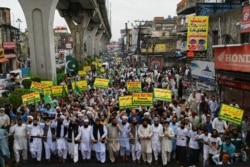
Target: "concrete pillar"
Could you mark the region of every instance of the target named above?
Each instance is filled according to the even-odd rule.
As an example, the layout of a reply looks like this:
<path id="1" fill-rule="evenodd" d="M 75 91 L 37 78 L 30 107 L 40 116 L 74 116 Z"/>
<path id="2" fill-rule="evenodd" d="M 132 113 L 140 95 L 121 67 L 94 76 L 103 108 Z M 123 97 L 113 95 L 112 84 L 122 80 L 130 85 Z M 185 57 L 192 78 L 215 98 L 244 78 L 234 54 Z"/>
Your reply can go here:
<path id="1" fill-rule="evenodd" d="M 94 46 L 95 44 L 94 48 L 95 46 L 94 50 L 94 54 L 96 55 L 99 55 L 100 51 L 101 39 L 103 35 L 104 31 L 105 30 L 100 30 L 96 33 L 95 40 Z"/>
<path id="2" fill-rule="evenodd" d="M 18 0 L 21 6 L 25 15 L 27 24 L 29 41 L 31 61 L 31 70 L 33 75 L 37 75 L 43 78 L 49 79 L 53 80 L 56 75 L 55 56 L 53 25 L 55 11 L 58 1 L 59 0 Z"/>
<path id="3" fill-rule="evenodd" d="M 82 62 L 84 58 L 84 39 L 85 33 L 91 19 L 95 13 L 94 11 L 79 11 L 78 17 L 80 20 L 79 24 L 75 24 L 75 22 L 73 22 L 73 19 L 70 13 L 72 11 L 68 11 L 68 12 L 64 10 L 63 13 L 59 11 L 62 17 L 64 17 L 70 29 L 73 41 L 73 55 L 78 61 Z"/>
<path id="4" fill-rule="evenodd" d="M 91 26 L 91 28 L 87 30 L 85 35 L 87 38 L 86 37 L 87 42 L 86 40 L 87 48 L 87 55 L 90 55 L 93 59 L 94 54 L 95 54 L 94 50 L 95 44 L 95 37 L 99 27 L 99 25 L 95 25 Z"/>

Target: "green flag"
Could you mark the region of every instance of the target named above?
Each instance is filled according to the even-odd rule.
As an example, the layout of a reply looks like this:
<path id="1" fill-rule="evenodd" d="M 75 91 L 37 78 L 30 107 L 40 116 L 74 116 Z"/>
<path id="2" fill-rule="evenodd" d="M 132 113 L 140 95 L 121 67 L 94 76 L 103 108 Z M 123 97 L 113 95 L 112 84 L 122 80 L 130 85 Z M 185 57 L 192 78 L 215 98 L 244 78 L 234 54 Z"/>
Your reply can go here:
<path id="1" fill-rule="evenodd" d="M 57 86 L 57 75 L 56 75 L 53 80 L 53 85 L 56 86 Z"/>
<path id="2" fill-rule="evenodd" d="M 62 95 L 63 98 L 66 98 L 68 96 L 65 86 L 63 86 Z"/>
<path id="3" fill-rule="evenodd" d="M 67 55 L 66 58 L 65 73 L 73 75 L 76 75 L 78 72 L 78 63 L 76 59 L 71 55 Z"/>
<path id="4" fill-rule="evenodd" d="M 81 91 L 76 83 L 74 87 L 74 92 L 77 96 L 82 97 L 82 95 Z"/>
<path id="5" fill-rule="evenodd" d="M 53 107 L 54 109 L 55 105 L 49 93 L 46 93 L 44 97 L 44 100 L 45 104 L 50 104 L 51 106 L 52 109 Z"/>

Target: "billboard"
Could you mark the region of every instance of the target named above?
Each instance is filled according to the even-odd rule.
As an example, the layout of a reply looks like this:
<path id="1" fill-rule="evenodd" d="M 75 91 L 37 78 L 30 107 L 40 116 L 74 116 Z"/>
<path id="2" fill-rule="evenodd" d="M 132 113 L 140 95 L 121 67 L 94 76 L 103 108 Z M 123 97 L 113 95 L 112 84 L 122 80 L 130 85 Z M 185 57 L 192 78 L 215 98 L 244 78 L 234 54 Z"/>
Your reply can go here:
<path id="1" fill-rule="evenodd" d="M 203 61 L 193 60 L 195 61 L 191 61 L 191 71 L 192 77 L 201 81 L 208 82 L 212 83 L 215 82 L 215 73 L 214 62 Z"/>
<path id="2" fill-rule="evenodd" d="M 250 45 L 248 44 L 244 45 L 240 45 L 221 47 L 214 47 L 214 51 L 215 67 L 217 69 L 233 71 L 246 72 L 250 72 L 250 55 L 249 51 L 250 49 Z"/>
<path id="3" fill-rule="evenodd" d="M 244 6 L 242 10 L 242 15 L 241 24 L 240 33 L 246 33 L 250 32 L 250 6 Z"/>
<path id="4" fill-rule="evenodd" d="M 208 23 L 209 17 L 207 16 L 188 16 L 188 20 L 187 37 L 187 42 L 186 49 L 190 51 L 205 51 L 207 50 L 207 46 L 208 28 Z"/>
<path id="5" fill-rule="evenodd" d="M 156 44 L 154 49 L 153 51 L 153 46 L 151 46 L 151 47 L 147 49 L 145 48 L 141 48 L 141 53 L 162 53 L 167 52 L 167 49 L 166 44 Z"/>

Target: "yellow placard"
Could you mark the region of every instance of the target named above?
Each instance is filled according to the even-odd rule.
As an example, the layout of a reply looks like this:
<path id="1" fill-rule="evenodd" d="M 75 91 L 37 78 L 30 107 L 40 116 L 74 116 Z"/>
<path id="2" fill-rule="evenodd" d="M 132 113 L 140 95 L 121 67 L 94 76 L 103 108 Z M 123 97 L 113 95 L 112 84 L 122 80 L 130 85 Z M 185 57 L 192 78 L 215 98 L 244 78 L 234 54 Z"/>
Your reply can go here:
<path id="1" fill-rule="evenodd" d="M 78 75 L 82 76 L 86 76 L 86 71 L 84 70 L 79 70 L 78 73 Z"/>
<path id="2" fill-rule="evenodd" d="M 75 86 L 76 84 L 80 90 L 87 90 L 88 88 L 87 81 L 86 80 L 82 80 L 80 81 L 72 82 L 72 90 L 74 90 Z"/>
<path id="3" fill-rule="evenodd" d="M 102 59 L 96 59 L 96 62 L 101 63 L 102 63 Z"/>
<path id="4" fill-rule="evenodd" d="M 141 92 L 142 88 L 141 86 L 141 82 L 134 81 L 130 81 L 128 82 L 127 83 L 127 90 L 131 92 Z"/>
<path id="5" fill-rule="evenodd" d="M 48 88 L 43 88 L 43 94 L 45 95 L 47 92 L 50 96 L 51 94 L 51 87 L 46 87 Z"/>
<path id="6" fill-rule="evenodd" d="M 43 93 L 43 88 L 49 87 L 45 84 L 41 83 L 32 81 L 30 88 L 30 89 L 34 91 L 38 91 L 39 93 Z"/>
<path id="7" fill-rule="evenodd" d="M 167 89 L 154 88 L 154 99 L 164 101 L 172 101 L 172 94 L 171 90 Z"/>
<path id="8" fill-rule="evenodd" d="M 97 66 L 97 62 L 96 61 L 92 61 L 92 63 L 90 64 Z"/>
<path id="9" fill-rule="evenodd" d="M 116 57 L 116 62 L 121 62 L 122 61 L 121 57 Z"/>
<path id="10" fill-rule="evenodd" d="M 40 97 L 40 93 L 38 92 L 34 92 L 32 93 L 26 94 L 22 96 L 22 100 L 23 104 L 33 104 L 38 102 L 42 99 Z"/>
<path id="11" fill-rule="evenodd" d="M 47 85 L 47 87 L 49 87 L 53 86 L 53 82 L 51 81 L 42 81 L 40 82 Z"/>
<path id="12" fill-rule="evenodd" d="M 151 93 L 133 93 L 133 98 L 132 103 L 133 101 L 133 106 L 153 106 L 153 94 Z"/>
<path id="13" fill-rule="evenodd" d="M 119 108 L 121 109 L 128 108 L 132 107 L 133 103 L 132 102 L 132 96 L 120 96 L 119 99 Z"/>
<path id="14" fill-rule="evenodd" d="M 243 116 L 244 114 L 244 110 L 240 109 L 241 108 L 236 108 L 229 105 L 223 104 L 222 103 L 220 109 L 219 118 L 220 118 L 227 121 L 231 122 L 237 125 L 241 125 Z"/>
<path id="15" fill-rule="evenodd" d="M 100 67 L 98 68 L 102 67 L 102 63 L 97 63 L 97 67 Z"/>
<path id="16" fill-rule="evenodd" d="M 207 50 L 207 46 L 208 28 L 208 23 L 209 17 L 207 16 L 188 16 L 188 20 L 187 35 L 187 39 L 186 50 L 193 51 L 205 51 Z"/>
<path id="17" fill-rule="evenodd" d="M 51 95 L 54 96 L 62 96 L 63 90 L 64 88 L 68 94 L 68 90 L 67 86 L 52 86 L 51 89 Z"/>
<path id="18" fill-rule="evenodd" d="M 96 78 L 95 77 L 94 86 L 97 88 L 108 88 L 109 82 L 109 80 L 108 79 Z"/>
<path id="19" fill-rule="evenodd" d="M 84 71 L 88 72 L 91 71 L 91 66 L 84 66 Z"/>
<path id="20" fill-rule="evenodd" d="M 101 67 L 100 70 L 100 72 L 104 73 L 105 72 L 105 68 L 103 67 Z"/>

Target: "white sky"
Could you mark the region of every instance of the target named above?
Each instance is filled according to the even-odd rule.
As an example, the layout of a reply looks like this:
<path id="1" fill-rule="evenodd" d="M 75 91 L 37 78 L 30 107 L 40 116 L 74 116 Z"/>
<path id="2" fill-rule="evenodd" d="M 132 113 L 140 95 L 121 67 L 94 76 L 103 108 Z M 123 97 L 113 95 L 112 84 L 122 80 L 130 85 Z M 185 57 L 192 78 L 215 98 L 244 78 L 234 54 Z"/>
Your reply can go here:
<path id="1" fill-rule="evenodd" d="M 112 35 L 112 39 L 117 41 L 120 36 L 120 29 L 125 29 L 125 23 L 129 21 L 128 27 L 131 28 L 131 22 L 134 22 L 134 20 L 151 20 L 157 16 L 163 16 L 165 19 L 168 15 L 175 16 L 176 12 L 177 3 L 182 0 L 109 0 L 111 8 L 111 23 Z M 21 22 L 20 25 L 22 31 L 26 28 L 26 23 L 24 15 L 19 3 L 18 0 L 0 0 L 0 7 L 7 7 L 11 9 L 11 13 L 12 25 L 18 27 L 19 25 L 16 21 L 18 18 L 22 20 L 22 24 Z M 64 19 L 59 16 L 58 12 L 55 12 L 54 26 L 59 26 L 66 25 Z"/>

